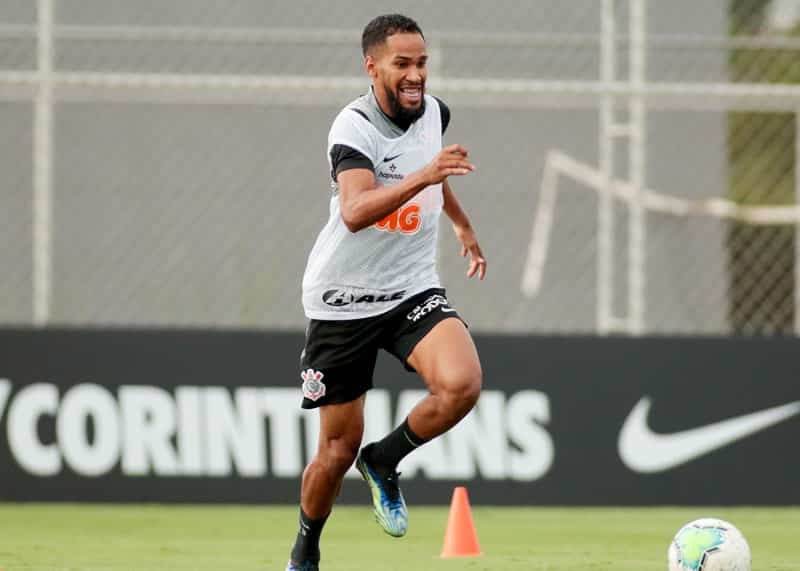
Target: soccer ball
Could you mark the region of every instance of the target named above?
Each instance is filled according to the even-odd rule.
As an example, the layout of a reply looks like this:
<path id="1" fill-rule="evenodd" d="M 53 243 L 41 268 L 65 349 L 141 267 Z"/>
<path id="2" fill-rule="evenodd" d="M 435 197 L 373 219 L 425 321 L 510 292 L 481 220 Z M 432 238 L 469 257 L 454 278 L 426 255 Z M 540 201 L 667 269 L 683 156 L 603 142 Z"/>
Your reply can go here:
<path id="1" fill-rule="evenodd" d="M 739 530 L 731 524 L 723 520 L 711 518 L 703 518 L 688 523 L 679 530 L 673 539 L 668 550 L 669 571 L 751 571 L 751 553 L 747 542 Z"/>

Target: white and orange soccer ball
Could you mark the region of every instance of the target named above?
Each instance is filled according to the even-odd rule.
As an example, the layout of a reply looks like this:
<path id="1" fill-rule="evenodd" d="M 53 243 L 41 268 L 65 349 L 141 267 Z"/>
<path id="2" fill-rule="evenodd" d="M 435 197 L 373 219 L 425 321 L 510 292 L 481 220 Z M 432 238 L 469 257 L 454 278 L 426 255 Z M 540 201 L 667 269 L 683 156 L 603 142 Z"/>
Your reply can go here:
<path id="1" fill-rule="evenodd" d="M 748 543 L 740 531 L 733 525 L 723 520 L 711 518 L 704 518 L 687 523 L 675 535 L 668 549 L 668 571 L 751 571 L 751 553 Z"/>

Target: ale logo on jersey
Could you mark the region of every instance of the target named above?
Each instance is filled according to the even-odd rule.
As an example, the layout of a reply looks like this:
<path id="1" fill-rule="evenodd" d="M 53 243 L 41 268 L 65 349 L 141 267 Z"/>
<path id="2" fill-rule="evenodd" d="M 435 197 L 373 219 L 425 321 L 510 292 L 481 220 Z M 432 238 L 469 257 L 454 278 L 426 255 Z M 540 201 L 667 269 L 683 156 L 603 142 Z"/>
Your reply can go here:
<path id="1" fill-rule="evenodd" d="M 332 289 L 324 292 L 322 296 L 323 302 L 330 306 L 337 307 L 347 306 L 355 300 L 353 293 L 345 289 Z"/>
<path id="2" fill-rule="evenodd" d="M 408 204 L 398 209 L 383 219 L 375 223 L 374 227 L 379 230 L 390 232 L 400 232 L 403 234 L 415 234 L 419 229 L 421 224 L 420 207 L 418 204 Z"/>
<path id="3" fill-rule="evenodd" d="M 354 290 L 338 288 L 334 289 L 326 290 L 322 295 L 323 302 L 332 307 L 341 307 L 353 304 L 366 304 L 398 301 L 404 298 L 406 290 L 402 290 L 387 293 L 381 292 L 371 292 L 363 293 L 364 289 L 359 291 L 363 292 L 357 296 Z"/>

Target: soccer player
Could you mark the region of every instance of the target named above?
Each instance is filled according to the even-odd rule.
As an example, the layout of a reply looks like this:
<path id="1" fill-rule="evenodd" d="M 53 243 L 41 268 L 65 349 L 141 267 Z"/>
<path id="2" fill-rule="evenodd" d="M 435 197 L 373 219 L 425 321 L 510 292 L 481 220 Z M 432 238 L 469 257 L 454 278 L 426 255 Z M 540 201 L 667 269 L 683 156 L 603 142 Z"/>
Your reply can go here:
<path id="1" fill-rule="evenodd" d="M 448 301 L 436 271 L 436 244 L 441 210 L 450 218 L 463 256 L 469 255 L 468 277 L 484 278 L 487 264 L 470 223 L 451 188 L 448 177 L 466 175 L 474 170 L 466 149 L 458 144 L 442 148 L 442 136 L 450 120 L 450 110 L 441 100 L 425 93 L 428 57 L 423 32 L 414 20 L 396 13 L 375 18 L 363 30 L 364 67 L 372 82 L 368 92 L 345 107 L 336 117 L 329 134 L 328 149 L 332 187 L 329 219 L 312 247 L 303 280 L 303 306 L 309 320 L 301 363 L 303 408 L 320 408 L 319 450 L 302 475 L 300 526 L 286 571 L 314 571 L 319 569 L 319 539 L 345 475 L 353 461 L 369 486 L 378 523 L 390 536 L 401 537 L 406 533 L 409 518 L 396 471 L 399 461 L 413 450 L 450 429 L 471 410 L 479 397 L 482 375 L 478 354 L 467 328 Z M 419 373 L 430 393 L 416 405 L 402 424 L 381 440 L 359 449 L 363 435 L 365 394 L 371 387 L 378 349 L 389 351 L 409 370 Z"/>

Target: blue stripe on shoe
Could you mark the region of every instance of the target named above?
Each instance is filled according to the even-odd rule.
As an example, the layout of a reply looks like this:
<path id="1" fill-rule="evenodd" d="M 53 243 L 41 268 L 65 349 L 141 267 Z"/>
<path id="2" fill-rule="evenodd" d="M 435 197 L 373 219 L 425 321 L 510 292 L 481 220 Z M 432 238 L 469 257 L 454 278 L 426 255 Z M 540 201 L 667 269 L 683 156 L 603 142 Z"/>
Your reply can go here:
<path id="1" fill-rule="evenodd" d="M 355 465 L 370 488 L 376 520 L 386 533 L 394 537 L 401 537 L 406 534 L 408 525 L 408 513 L 404 499 L 397 483 L 398 472 L 393 472 L 385 478 L 381 478 L 363 457 L 360 453 Z"/>

